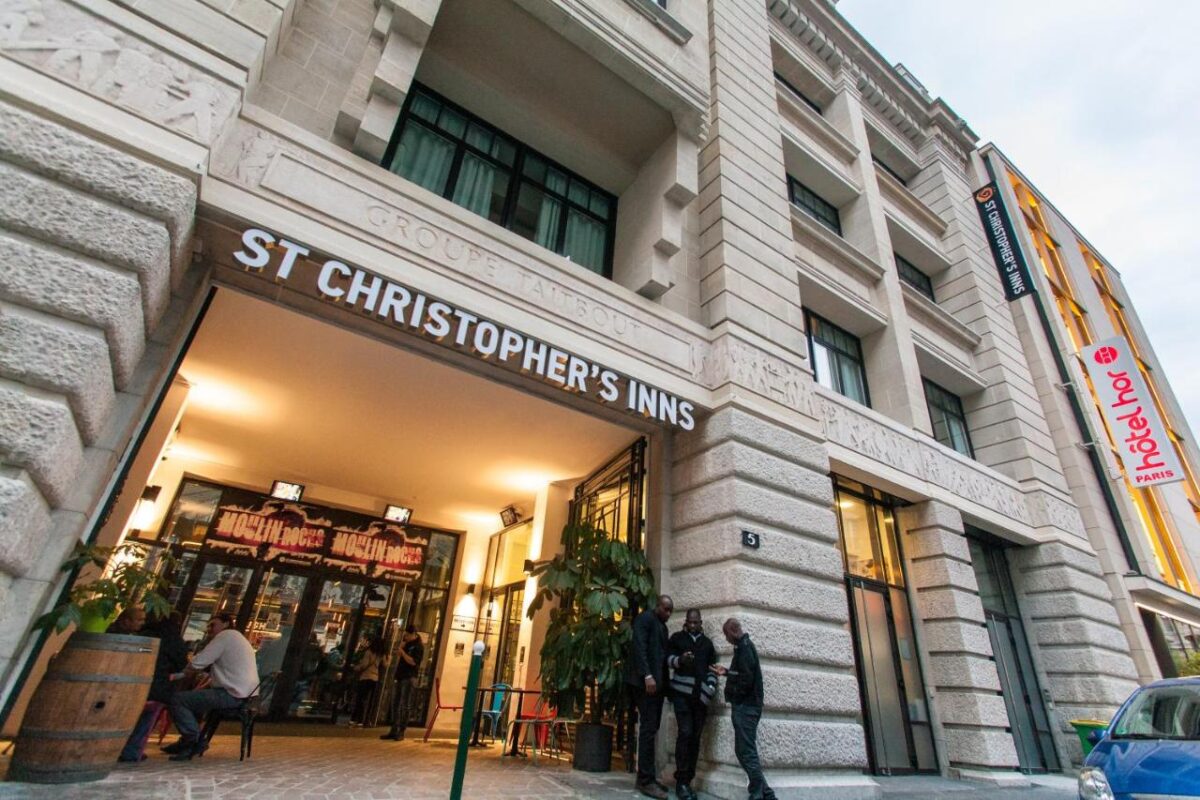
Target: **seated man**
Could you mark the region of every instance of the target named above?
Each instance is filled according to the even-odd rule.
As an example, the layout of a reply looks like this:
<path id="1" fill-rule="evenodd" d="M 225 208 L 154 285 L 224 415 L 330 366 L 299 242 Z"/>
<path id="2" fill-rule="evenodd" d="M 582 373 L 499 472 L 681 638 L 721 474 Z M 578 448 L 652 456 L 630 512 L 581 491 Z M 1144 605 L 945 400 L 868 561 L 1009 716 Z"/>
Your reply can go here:
<path id="1" fill-rule="evenodd" d="M 179 741 L 162 749 L 172 754 L 172 760 L 190 760 L 193 756 L 203 752 L 207 745 L 200 741 L 200 730 L 198 720 L 213 710 L 235 709 L 256 692 L 259 682 L 254 650 L 246 638 L 235 629 L 232 614 L 221 613 L 213 616 L 208 622 L 209 642 L 193 659 L 181 675 L 188 676 L 205 669 L 209 671 L 212 680 L 209 688 L 175 693 L 169 701 L 170 712 L 181 736 Z"/>

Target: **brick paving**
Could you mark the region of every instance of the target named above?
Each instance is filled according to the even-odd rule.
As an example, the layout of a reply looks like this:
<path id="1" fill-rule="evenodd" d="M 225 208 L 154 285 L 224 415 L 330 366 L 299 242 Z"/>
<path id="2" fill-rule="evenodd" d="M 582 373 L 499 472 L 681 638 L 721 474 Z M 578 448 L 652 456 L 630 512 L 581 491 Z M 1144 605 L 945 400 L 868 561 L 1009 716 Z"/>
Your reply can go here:
<path id="1" fill-rule="evenodd" d="M 237 761 L 238 737 L 217 735 L 205 757 L 182 763 L 171 762 L 154 748 L 146 761 L 136 765 L 117 765 L 104 781 L 58 787 L 0 782 L 0 800 L 263 800 L 444 800 L 448 797 L 455 751 L 451 742 L 381 742 L 377 737 L 379 729 L 348 735 L 343 729 L 330 736 L 256 736 L 251 760 Z M 642 797 L 632 790 L 632 776 L 620 771 L 598 775 L 573 771 L 565 761 L 501 758 L 499 746 L 470 752 L 463 797 L 508 800 L 623 800 Z M 1072 780 L 1053 775 L 1040 786 L 1006 790 L 932 777 L 880 779 L 885 800 L 971 800 L 975 798 L 1025 800 L 1072 800 L 1075 796 Z M 8 757 L 0 758 L 0 772 L 7 770 Z"/>

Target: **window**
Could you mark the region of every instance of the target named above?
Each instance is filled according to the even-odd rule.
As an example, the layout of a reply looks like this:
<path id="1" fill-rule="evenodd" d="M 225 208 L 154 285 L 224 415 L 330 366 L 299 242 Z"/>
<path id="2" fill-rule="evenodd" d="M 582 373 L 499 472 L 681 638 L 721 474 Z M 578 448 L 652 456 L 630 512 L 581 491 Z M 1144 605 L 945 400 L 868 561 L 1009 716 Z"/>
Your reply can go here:
<path id="1" fill-rule="evenodd" d="M 974 457 L 964 411 L 959 397 L 928 380 L 923 380 L 924 389 L 935 438 L 944 445 L 968 457 Z"/>
<path id="2" fill-rule="evenodd" d="M 888 165 L 877 157 L 872 154 L 872 159 L 873 163 L 897 181 L 902 185 L 907 187 L 908 181 L 897 171 Z"/>
<path id="3" fill-rule="evenodd" d="M 819 384 L 865 405 L 870 405 L 861 346 L 857 337 L 810 312 L 805 312 L 811 358 L 816 379 Z"/>
<path id="4" fill-rule="evenodd" d="M 840 236 L 842 232 L 838 209 L 795 179 L 788 176 L 790 201 L 818 222 Z"/>
<path id="5" fill-rule="evenodd" d="M 818 114 L 823 114 L 823 108 L 793 84 L 776 71 L 773 76 L 794 96 Z"/>
<path id="6" fill-rule="evenodd" d="M 893 253 L 894 259 L 900 278 L 906 283 L 916 289 L 931 300 L 936 300 L 931 279 L 914 265 L 897 253 Z"/>
<path id="7" fill-rule="evenodd" d="M 610 277 L 616 210 L 616 198 L 421 86 L 415 84 L 383 162 L 391 171 L 597 273 Z"/>

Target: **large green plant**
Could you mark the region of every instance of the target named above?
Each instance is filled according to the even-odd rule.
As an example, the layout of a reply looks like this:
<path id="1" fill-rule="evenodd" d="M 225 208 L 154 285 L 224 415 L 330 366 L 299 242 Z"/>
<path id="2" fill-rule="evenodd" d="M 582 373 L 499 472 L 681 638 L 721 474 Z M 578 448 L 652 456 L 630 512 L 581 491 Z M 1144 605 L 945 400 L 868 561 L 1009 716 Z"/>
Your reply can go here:
<path id="1" fill-rule="evenodd" d="M 623 662 L 630 638 L 631 606 L 641 609 L 649 606 L 654 588 L 652 572 L 644 555 L 623 542 L 609 538 L 608 533 L 587 523 L 564 527 L 563 537 L 566 553 L 537 566 L 532 573 L 538 580 L 538 590 L 527 612 L 531 618 L 547 601 L 558 601 L 550 612 L 550 623 L 540 652 L 542 688 L 562 714 L 581 713 L 587 704 L 590 722 L 599 723 L 605 714 L 619 706 L 623 676 Z"/>
<path id="2" fill-rule="evenodd" d="M 164 593 L 167 584 L 160 574 L 147 566 L 147 547 L 127 541 L 116 547 L 102 547 L 79 544 L 62 566 L 61 571 L 72 573 L 91 567 L 100 570 L 100 576 L 92 580 L 76 581 L 65 600 L 35 622 L 35 628 L 54 628 L 61 633 L 71 624 L 79 626 L 94 619 L 109 622 L 121 611 L 132 605 L 142 604 L 149 616 L 166 616 L 171 610 Z"/>

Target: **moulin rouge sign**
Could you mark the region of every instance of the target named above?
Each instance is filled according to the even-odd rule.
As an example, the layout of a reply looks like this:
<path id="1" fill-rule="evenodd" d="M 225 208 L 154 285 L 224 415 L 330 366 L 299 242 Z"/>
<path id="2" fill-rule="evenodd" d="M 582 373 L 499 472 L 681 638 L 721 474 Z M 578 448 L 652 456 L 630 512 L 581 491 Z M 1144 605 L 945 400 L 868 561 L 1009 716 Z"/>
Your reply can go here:
<path id="1" fill-rule="evenodd" d="M 685 430 L 695 428 L 695 408 L 692 403 L 580 357 L 391 280 L 331 258 L 318 266 L 298 258 L 310 254 L 309 248 L 252 227 L 242 232 L 242 249 L 232 255 L 245 269 L 276 281 L 315 291 L 320 298 L 397 326 L 441 344 L 540 379 L 561 388 Z"/>
<path id="2" fill-rule="evenodd" d="M 1184 474 L 1170 439 L 1127 341 L 1122 337 L 1115 337 L 1083 349 L 1081 353 L 1105 418 L 1128 476 L 1136 486 L 1145 487 L 1184 479 Z"/>

